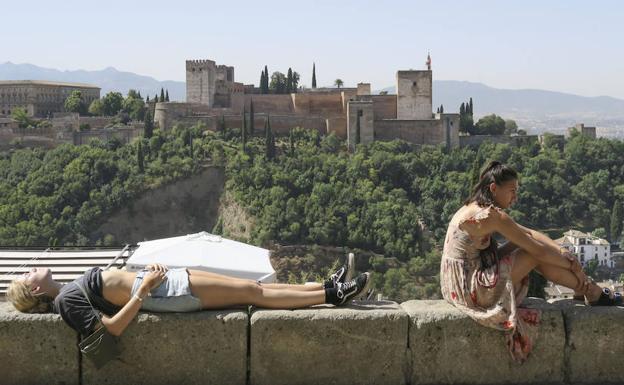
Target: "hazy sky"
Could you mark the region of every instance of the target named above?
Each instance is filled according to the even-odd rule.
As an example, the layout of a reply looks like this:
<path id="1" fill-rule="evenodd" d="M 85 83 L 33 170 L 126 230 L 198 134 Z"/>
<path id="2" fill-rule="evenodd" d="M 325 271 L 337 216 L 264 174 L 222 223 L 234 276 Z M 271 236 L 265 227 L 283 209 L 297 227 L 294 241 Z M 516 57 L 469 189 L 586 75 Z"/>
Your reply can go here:
<path id="1" fill-rule="evenodd" d="M 234 65 L 236 81 L 258 84 L 261 69 L 267 64 L 270 72 L 292 68 L 300 73 L 304 85 L 311 85 L 312 61 L 316 62 L 318 86 L 330 85 L 340 77 L 348 87 L 360 82 L 370 82 L 375 90 L 394 85 L 396 69 L 423 69 L 427 51 L 431 51 L 435 79 L 481 82 L 497 88 L 534 88 L 568 92 L 586 96 L 606 95 L 624 98 L 624 1 L 535 1 L 531 0 L 515 1 L 371 1 L 365 0 L 295 1 L 158 1 L 109 0 L 96 2 L 71 0 L 3 2 L 1 7 L 0 62 L 27 63 L 64 70 L 84 69 L 95 70 L 110 66 L 164 80 L 185 80 L 185 59 L 213 59 L 219 64 Z"/>

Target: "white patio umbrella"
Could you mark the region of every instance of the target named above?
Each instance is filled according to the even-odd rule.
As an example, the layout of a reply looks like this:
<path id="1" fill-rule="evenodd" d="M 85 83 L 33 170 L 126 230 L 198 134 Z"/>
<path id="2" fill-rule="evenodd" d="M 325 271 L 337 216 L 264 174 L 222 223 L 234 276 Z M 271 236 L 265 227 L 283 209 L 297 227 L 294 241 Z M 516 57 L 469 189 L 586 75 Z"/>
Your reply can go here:
<path id="1" fill-rule="evenodd" d="M 239 278 L 258 280 L 265 282 L 275 282 L 276 276 L 269 259 L 269 250 L 224 238 L 203 231 L 198 233 L 188 235 L 142 242 L 138 242 L 138 247 L 126 262 L 127 270 L 132 271 L 139 271 L 149 264 L 158 263 L 163 264 L 170 268 L 183 267 L 213 272 Z"/>

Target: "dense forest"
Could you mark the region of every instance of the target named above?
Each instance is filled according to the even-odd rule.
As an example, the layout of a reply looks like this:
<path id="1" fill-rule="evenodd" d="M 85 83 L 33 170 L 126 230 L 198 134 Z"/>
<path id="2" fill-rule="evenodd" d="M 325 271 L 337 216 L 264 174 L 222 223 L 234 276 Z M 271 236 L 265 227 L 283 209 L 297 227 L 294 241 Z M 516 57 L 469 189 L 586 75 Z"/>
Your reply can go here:
<path id="1" fill-rule="evenodd" d="M 282 244 L 333 245 L 373 252 L 367 266 L 375 271 L 374 282 L 379 291 L 393 300 L 438 296 L 437 271 L 447 222 L 465 199 L 481 168 L 488 160 L 497 159 L 514 167 L 521 173 L 519 202 L 508 212 L 523 225 L 543 230 L 554 237 L 571 228 L 599 233 L 614 242 L 622 238 L 624 190 L 624 142 L 604 139 L 592 139 L 573 133 L 562 148 L 548 136 L 541 147 L 538 143 L 517 147 L 485 143 L 477 150 L 466 148 L 447 150 L 441 146 L 417 146 L 402 141 L 380 142 L 358 146 L 353 153 L 346 151 L 346 143 L 333 135 L 320 136 L 318 132 L 296 128 L 286 137 L 244 135 L 237 129 L 213 132 L 200 125 L 188 128 L 177 127 L 169 132 L 154 131 L 153 136 L 125 145 L 116 140 L 105 142 L 96 140 L 85 146 L 64 145 L 52 150 L 22 149 L 3 154 L 0 158 L 0 246 L 39 246 L 115 244 L 114 238 L 89 239 L 89 234 L 114 210 L 126 205 L 146 190 L 197 173 L 205 163 L 225 166 L 227 176 L 226 189 L 255 221 L 249 242 L 258 245 Z M 223 232 L 218 222 L 214 232 Z"/>

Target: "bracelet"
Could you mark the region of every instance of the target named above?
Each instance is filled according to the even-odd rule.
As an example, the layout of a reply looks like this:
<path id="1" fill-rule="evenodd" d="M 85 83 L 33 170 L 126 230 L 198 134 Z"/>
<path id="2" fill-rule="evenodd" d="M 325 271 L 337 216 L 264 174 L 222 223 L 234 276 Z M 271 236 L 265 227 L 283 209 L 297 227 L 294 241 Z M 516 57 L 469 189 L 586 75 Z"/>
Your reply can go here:
<path id="1" fill-rule="evenodd" d="M 133 298 L 135 298 L 141 302 L 143 302 L 143 298 L 139 296 L 139 295 L 135 293 L 133 296 Z"/>

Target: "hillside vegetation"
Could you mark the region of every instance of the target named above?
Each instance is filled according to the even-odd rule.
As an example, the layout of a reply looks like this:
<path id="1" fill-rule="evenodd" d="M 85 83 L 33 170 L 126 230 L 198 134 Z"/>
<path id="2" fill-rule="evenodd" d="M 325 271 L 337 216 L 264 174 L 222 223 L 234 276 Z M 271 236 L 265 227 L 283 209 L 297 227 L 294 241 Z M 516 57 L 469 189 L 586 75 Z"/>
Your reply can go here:
<path id="1" fill-rule="evenodd" d="M 357 267 L 373 269 L 376 287 L 390 298 L 398 300 L 438 296 L 437 274 L 442 242 L 448 221 L 465 199 L 481 168 L 488 160 L 498 159 L 516 168 L 521 174 L 519 200 L 509 213 L 523 225 L 539 229 L 549 229 L 553 237 L 570 228 L 593 230 L 599 228 L 613 241 L 621 239 L 624 193 L 624 142 L 604 139 L 594 140 L 574 134 L 561 150 L 548 139 L 543 147 L 532 145 L 516 148 L 505 145 L 483 144 L 477 151 L 466 148 L 447 151 L 441 147 L 421 147 L 398 141 L 359 145 L 354 153 L 347 153 L 344 142 L 333 135 L 321 137 L 314 131 L 294 129 L 289 137 L 277 138 L 274 156 L 266 153 L 265 135 L 246 138 L 245 151 L 239 139 L 240 129 L 214 133 L 196 125 L 190 128 L 178 128 L 166 133 L 156 130 L 153 137 L 125 146 L 116 141 L 105 142 L 95 141 L 86 146 L 64 145 L 53 150 L 25 149 L 4 154 L 0 160 L 0 245 L 25 246 L 113 244 L 115 239 L 90 240 L 88 236 L 111 212 L 126 205 L 147 189 L 198 173 L 207 162 L 225 167 L 228 208 L 222 215 L 235 212 L 245 221 L 235 236 L 257 245 L 320 245 L 365 250 L 370 256 L 366 264 Z M 230 217 L 219 219 L 214 231 L 228 234 L 234 225 Z M 293 281 L 312 272 L 294 272 Z"/>

